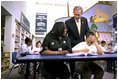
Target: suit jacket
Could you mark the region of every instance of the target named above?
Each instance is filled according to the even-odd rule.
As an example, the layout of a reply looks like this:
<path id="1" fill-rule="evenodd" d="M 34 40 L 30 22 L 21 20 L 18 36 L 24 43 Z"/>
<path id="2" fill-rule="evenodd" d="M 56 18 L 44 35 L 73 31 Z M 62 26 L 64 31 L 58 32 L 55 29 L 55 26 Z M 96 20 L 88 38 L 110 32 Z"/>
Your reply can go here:
<path id="1" fill-rule="evenodd" d="M 87 19 L 83 17 L 79 18 L 81 19 L 81 24 L 80 29 L 81 27 L 80 35 L 78 31 L 78 30 L 74 17 L 71 18 L 66 21 L 65 22 L 65 23 L 67 27 L 67 31 L 68 37 L 69 37 L 71 42 L 71 46 L 73 47 L 77 44 L 83 41 L 85 41 L 84 36 L 85 34 L 86 36 L 86 34 L 89 30 Z"/>

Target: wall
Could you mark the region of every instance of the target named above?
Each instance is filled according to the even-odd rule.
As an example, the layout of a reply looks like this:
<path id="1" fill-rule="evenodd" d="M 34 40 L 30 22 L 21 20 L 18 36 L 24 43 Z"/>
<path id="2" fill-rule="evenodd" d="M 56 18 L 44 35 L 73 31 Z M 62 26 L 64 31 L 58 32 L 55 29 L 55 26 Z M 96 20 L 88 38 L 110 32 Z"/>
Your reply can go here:
<path id="1" fill-rule="evenodd" d="M 1 4 L 8 12 L 12 14 L 12 16 L 14 16 L 19 22 L 21 17 L 21 13 L 22 11 L 28 20 L 29 20 L 30 24 L 30 32 L 34 34 L 35 27 L 34 29 L 35 23 L 35 17 L 36 9 L 35 11 L 36 7 L 36 3 L 33 1 L 1 1 Z"/>
<path id="2" fill-rule="evenodd" d="M 60 6 L 56 5 L 58 6 L 47 4 L 40 4 L 42 3 L 38 4 L 36 8 L 38 9 L 36 10 L 38 14 L 39 13 L 47 13 L 47 33 L 51 30 L 54 24 L 54 21 L 58 18 L 62 17 L 63 16 L 67 16 L 66 6 Z"/>
<path id="3" fill-rule="evenodd" d="M 36 3 L 32 1 L 27 1 L 29 2 L 25 1 L 1 1 L 1 5 L 12 15 L 10 16 L 6 15 L 5 29 L 5 33 L 4 37 L 5 36 L 4 40 L 6 47 L 5 45 L 4 52 L 8 52 L 10 53 L 10 68 L 12 64 L 11 65 L 12 61 L 11 63 L 12 54 L 11 54 L 14 50 L 14 47 L 15 43 L 14 45 L 15 39 L 15 28 L 16 24 L 15 23 L 15 19 L 17 19 L 20 23 L 21 13 L 22 12 L 23 12 L 25 16 L 28 20 L 30 23 L 30 30 L 31 34 L 35 34 L 33 33 L 35 29 L 34 27 L 35 25 L 35 8 L 36 4 L 35 6 Z"/>
<path id="4" fill-rule="evenodd" d="M 95 25 L 97 26 L 97 29 L 95 29 L 96 31 L 101 32 L 110 32 L 111 33 L 111 37 L 108 38 L 111 38 L 107 40 L 111 40 L 113 43 L 113 47 L 117 41 L 116 42 L 115 29 L 114 30 L 113 25 L 112 14 L 116 13 L 116 9 L 117 9 L 116 5 L 111 6 L 111 5 L 97 4 L 95 5 L 84 13 L 83 16 L 87 18 L 90 29 L 92 24 L 93 24 L 93 22 L 90 21 L 91 16 L 95 16 L 96 15 L 95 10 L 98 9 L 99 9 L 99 14 L 100 12 L 102 17 L 102 14 L 106 14 L 107 16 L 106 21 L 96 22 L 94 22 Z M 101 40 L 105 40 L 103 37 L 100 37 L 104 39 L 98 39 Z M 115 1 L 114 1 L 114 2 L 118 3 Z M 110 41 L 108 41 L 106 40 L 108 42 Z"/>
<path id="5" fill-rule="evenodd" d="M 47 25 L 47 33 L 51 30 L 54 24 L 54 21 L 58 19 L 58 18 L 67 17 L 68 17 L 68 13 L 67 4 L 68 1 L 69 11 L 69 16 L 73 16 L 73 8 L 78 5 L 78 6 L 82 6 L 84 8 L 84 12 L 85 11 L 89 8 L 98 1 L 96 0 L 97 1 L 89 0 L 91 1 L 83 0 L 85 1 L 71 0 L 56 0 L 58 1 L 52 0 L 49 1 L 45 0 L 40 0 L 38 1 L 37 2 L 37 8 L 36 6 L 37 10 L 36 8 L 37 13 L 47 13 L 47 22 L 48 20 Z"/>

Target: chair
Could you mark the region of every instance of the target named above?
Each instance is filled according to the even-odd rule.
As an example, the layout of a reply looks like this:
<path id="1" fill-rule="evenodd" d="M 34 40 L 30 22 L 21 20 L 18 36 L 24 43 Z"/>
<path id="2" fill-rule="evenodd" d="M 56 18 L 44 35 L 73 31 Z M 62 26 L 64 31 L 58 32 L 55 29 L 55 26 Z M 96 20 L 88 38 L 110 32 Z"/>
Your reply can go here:
<path id="1" fill-rule="evenodd" d="M 83 78 L 82 74 L 80 70 L 75 70 L 74 75 L 73 73 L 72 79 L 83 79 Z"/>
<path id="2" fill-rule="evenodd" d="M 12 61 L 13 65 L 10 69 L 9 73 L 8 74 L 7 76 L 8 78 L 13 68 L 15 68 L 15 67 L 18 63 L 16 61 L 17 52 L 12 52 Z"/>
<path id="3" fill-rule="evenodd" d="M 38 70 L 36 70 L 38 73 L 40 78 L 42 79 L 46 79 L 42 72 L 41 62 L 37 64 L 37 68 L 36 69 Z"/>

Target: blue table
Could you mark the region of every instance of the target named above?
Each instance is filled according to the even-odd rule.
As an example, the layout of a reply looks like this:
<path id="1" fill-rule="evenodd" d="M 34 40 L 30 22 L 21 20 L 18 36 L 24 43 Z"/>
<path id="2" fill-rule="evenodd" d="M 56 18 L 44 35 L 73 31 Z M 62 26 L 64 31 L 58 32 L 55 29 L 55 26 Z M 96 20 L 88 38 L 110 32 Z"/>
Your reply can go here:
<path id="1" fill-rule="evenodd" d="M 52 60 L 57 61 L 63 61 L 61 60 L 66 61 L 71 61 L 69 60 L 73 61 L 71 60 L 78 61 L 88 61 L 103 60 L 114 60 L 112 61 L 117 60 L 117 54 L 106 54 L 95 56 L 73 56 L 59 55 L 39 55 L 31 54 L 33 55 L 29 55 L 22 57 L 18 58 L 15 60 L 19 63 L 26 63 L 27 64 L 26 69 L 26 73 L 25 78 L 28 78 L 29 73 L 29 69 L 30 63 L 31 62 L 35 63 L 39 61 L 45 61 L 49 60 L 47 61 L 51 60 L 52 62 Z M 114 77 L 116 75 L 115 68 L 115 66 L 114 67 Z M 35 79 L 35 75 L 34 73 L 34 77 Z M 115 65 L 115 62 L 114 64 Z M 36 65 L 35 66 L 36 68 Z"/>

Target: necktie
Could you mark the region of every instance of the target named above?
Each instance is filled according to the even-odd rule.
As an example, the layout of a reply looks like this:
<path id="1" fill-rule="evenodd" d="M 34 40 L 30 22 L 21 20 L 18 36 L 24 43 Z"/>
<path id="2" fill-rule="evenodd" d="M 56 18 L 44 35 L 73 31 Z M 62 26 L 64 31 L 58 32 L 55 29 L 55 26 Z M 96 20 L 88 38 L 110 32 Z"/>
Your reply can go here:
<path id="1" fill-rule="evenodd" d="M 77 24 L 79 35 L 80 33 L 80 21 L 78 20 L 76 24 Z"/>

